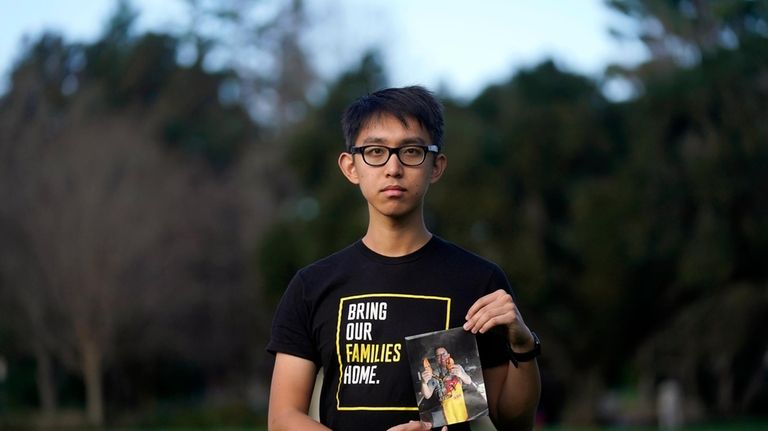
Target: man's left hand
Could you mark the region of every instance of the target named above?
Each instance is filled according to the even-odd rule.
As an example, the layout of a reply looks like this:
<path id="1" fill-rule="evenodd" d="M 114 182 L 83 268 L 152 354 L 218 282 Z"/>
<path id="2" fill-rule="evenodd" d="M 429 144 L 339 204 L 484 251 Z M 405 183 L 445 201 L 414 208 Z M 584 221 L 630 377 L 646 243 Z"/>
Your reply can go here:
<path id="1" fill-rule="evenodd" d="M 480 333 L 485 333 L 495 326 L 505 326 L 508 341 L 513 349 L 518 348 L 522 351 L 530 350 L 533 346 L 533 337 L 529 329 L 525 324 L 519 311 L 510 294 L 502 288 L 492 293 L 479 298 L 470 308 L 466 316 L 467 322 L 463 325 L 464 329 L 470 331 L 475 334 Z"/>

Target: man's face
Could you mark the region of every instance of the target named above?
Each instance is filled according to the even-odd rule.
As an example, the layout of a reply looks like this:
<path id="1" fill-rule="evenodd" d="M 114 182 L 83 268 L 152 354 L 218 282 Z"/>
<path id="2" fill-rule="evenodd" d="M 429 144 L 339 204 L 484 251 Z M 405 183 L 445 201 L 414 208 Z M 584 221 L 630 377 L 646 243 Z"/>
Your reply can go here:
<path id="1" fill-rule="evenodd" d="M 366 163 L 361 154 L 352 155 L 344 153 L 339 160 L 341 169 L 350 181 L 359 185 L 362 193 L 368 203 L 371 217 L 382 216 L 399 219 L 415 214 L 420 210 L 429 185 L 438 180 L 445 166 L 445 156 L 441 154 L 427 153 L 424 162 L 417 166 L 405 166 L 394 153 L 383 166 L 372 166 Z M 408 118 L 405 125 L 394 116 L 388 114 L 374 115 L 361 130 L 355 142 L 356 147 L 375 145 L 394 148 L 410 145 L 426 146 L 433 144 L 427 131 L 413 118 Z"/>
<path id="2" fill-rule="evenodd" d="M 446 362 L 450 356 L 448 352 L 445 348 L 441 347 L 440 347 L 435 350 L 435 355 L 438 362 L 441 366 L 445 367 L 446 363 Z"/>

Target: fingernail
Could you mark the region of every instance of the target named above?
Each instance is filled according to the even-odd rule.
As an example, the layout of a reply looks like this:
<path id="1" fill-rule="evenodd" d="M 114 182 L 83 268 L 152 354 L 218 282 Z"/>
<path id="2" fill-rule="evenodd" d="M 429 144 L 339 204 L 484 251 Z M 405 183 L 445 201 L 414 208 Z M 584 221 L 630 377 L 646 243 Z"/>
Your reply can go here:
<path id="1" fill-rule="evenodd" d="M 470 326 L 470 324 L 471 323 L 467 322 L 463 325 L 463 329 L 466 330 L 468 330 Z"/>

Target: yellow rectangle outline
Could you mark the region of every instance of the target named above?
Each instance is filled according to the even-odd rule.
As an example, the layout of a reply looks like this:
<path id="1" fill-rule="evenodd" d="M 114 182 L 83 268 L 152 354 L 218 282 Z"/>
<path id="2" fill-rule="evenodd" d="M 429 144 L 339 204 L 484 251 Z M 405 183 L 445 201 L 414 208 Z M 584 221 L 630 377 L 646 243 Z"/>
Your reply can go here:
<path id="1" fill-rule="evenodd" d="M 392 297 L 418 299 L 428 299 L 446 301 L 446 313 L 445 330 L 449 329 L 450 319 L 451 297 L 444 297 L 421 295 L 399 294 L 375 293 L 377 294 L 364 294 L 341 298 L 339 304 L 336 341 L 337 357 L 339 364 L 339 379 L 336 396 L 337 406 L 337 411 L 359 411 L 363 410 L 370 411 L 418 411 L 418 407 L 368 407 L 364 406 L 360 407 L 341 407 L 339 396 L 342 381 L 343 371 L 343 365 L 341 360 L 340 345 L 340 328 L 343 305 L 344 301 L 363 298 L 380 297 Z"/>

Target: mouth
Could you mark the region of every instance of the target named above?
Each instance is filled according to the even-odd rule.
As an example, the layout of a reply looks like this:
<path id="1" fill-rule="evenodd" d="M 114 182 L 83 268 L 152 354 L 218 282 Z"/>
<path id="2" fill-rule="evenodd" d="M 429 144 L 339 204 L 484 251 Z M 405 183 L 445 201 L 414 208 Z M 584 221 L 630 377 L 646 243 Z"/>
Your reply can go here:
<path id="1" fill-rule="evenodd" d="M 387 191 L 391 190 L 400 191 L 405 191 L 406 189 L 400 186 L 396 185 L 391 185 L 383 188 L 382 191 Z"/>
<path id="2" fill-rule="evenodd" d="M 394 185 L 384 187 L 381 191 L 387 196 L 390 197 L 398 197 L 403 195 L 406 190 L 406 189 L 400 186 Z"/>

